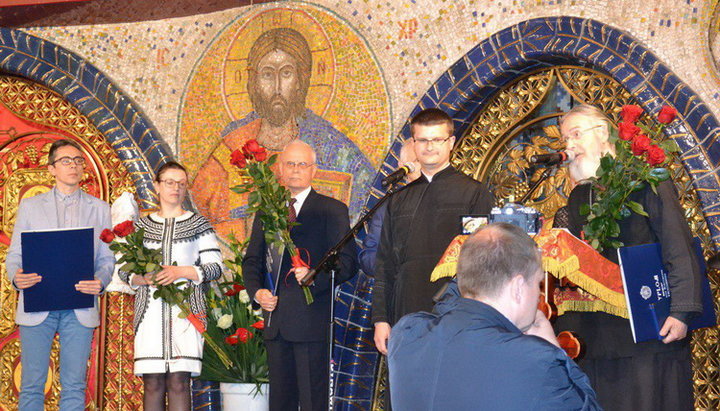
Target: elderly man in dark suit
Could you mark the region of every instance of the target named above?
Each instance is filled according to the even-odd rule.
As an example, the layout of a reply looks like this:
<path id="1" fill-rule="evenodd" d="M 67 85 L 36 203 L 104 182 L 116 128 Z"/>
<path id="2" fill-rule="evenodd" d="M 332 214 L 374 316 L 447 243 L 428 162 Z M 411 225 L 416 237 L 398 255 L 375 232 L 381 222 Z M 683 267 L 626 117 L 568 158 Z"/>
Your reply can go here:
<path id="1" fill-rule="evenodd" d="M 243 263 L 243 272 L 250 297 L 263 308 L 266 324 L 264 335 L 267 349 L 270 375 L 270 410 L 293 410 L 299 407 L 304 410 L 328 410 L 329 373 L 328 366 L 328 329 L 331 299 L 333 294 L 328 273 L 319 273 L 310 288 L 315 301 L 308 306 L 299 283 L 308 269 L 294 270 L 294 278 L 287 278 L 291 265 L 288 254 L 284 253 L 281 258 L 274 249 L 266 244 L 260 218 L 255 218 L 249 243 Z M 310 264 L 318 263 L 327 251 L 337 243 L 349 229 L 348 207 L 341 202 L 315 192 L 310 185 L 316 171 L 315 153 L 308 144 L 297 140 L 287 145 L 279 159 L 280 182 L 291 191 L 290 214 L 291 221 L 296 215 L 297 226 L 292 227 L 291 237 L 298 249 L 308 250 Z M 357 271 L 357 245 L 351 240 L 339 254 L 337 282 L 342 282 L 351 278 Z M 266 282 L 268 271 L 273 279 L 273 285 Z"/>

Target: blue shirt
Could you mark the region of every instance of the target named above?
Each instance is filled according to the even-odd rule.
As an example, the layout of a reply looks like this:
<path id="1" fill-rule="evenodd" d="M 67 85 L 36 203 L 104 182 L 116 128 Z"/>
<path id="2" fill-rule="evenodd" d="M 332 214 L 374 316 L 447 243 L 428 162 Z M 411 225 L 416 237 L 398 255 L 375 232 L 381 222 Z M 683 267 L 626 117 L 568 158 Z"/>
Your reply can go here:
<path id="1" fill-rule="evenodd" d="M 434 313 L 415 313 L 403 317 L 393 328 L 390 336 L 388 358 L 392 406 L 395 411 L 450 410 L 590 410 L 600 409 L 588 378 L 562 350 L 539 337 L 525 335 L 502 314 L 487 304 L 458 296 L 456 286 L 453 282 L 443 300 L 436 305 Z"/>

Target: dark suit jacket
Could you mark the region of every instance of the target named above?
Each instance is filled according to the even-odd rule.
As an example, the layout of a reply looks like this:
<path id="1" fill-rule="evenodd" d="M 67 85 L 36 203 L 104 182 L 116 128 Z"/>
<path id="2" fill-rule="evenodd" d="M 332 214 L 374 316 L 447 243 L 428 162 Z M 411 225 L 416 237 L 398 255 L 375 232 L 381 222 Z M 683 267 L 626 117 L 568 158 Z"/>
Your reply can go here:
<path id="1" fill-rule="evenodd" d="M 278 304 L 268 325 L 268 313 L 264 312 L 266 327 L 264 333 L 265 339 L 275 339 L 279 332 L 285 340 L 294 342 L 325 341 L 327 337 L 331 293 L 329 273 L 321 272 L 315 278 L 315 282 L 310 288 L 315 301 L 312 305 L 307 305 L 302 291 L 293 274 L 287 275 L 291 266 L 288 254 L 284 252 L 277 288 Z M 307 258 L 306 249 L 310 258 L 309 265 L 314 268 L 329 249 L 335 245 L 349 229 L 348 207 L 341 202 L 311 190 L 297 217 L 298 226 L 292 227 L 291 236 L 303 259 Z M 254 300 L 256 292 L 261 288 L 271 288 L 266 282 L 268 248 L 264 236 L 260 220 L 256 217 L 253 224 L 250 240 L 242 265 L 245 282 L 250 298 Z M 339 254 L 336 281 L 337 285 L 351 278 L 357 273 L 357 247 L 354 240 L 348 243 Z M 273 281 L 278 278 L 278 273 L 272 273 Z"/>

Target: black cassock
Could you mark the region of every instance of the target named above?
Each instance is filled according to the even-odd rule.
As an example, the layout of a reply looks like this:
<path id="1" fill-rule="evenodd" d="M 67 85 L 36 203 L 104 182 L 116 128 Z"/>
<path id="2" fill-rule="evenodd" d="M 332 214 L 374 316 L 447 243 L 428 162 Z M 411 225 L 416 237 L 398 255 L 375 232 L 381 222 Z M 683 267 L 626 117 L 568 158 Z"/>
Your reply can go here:
<path id="1" fill-rule="evenodd" d="M 375 266 L 375 283 L 373 293 L 372 315 L 373 323 L 386 322 L 393 324 L 406 314 L 419 311 L 432 311 L 433 297 L 448 279 L 430 283 L 430 274 L 453 238 L 461 233 L 461 215 L 489 214 L 493 204 L 493 196 L 484 185 L 449 166 L 433 176 L 432 183 L 423 175 L 393 195 L 388 201 L 387 215 L 384 220 Z"/>
<path id="2" fill-rule="evenodd" d="M 629 321 L 606 313 L 569 312 L 559 317 L 554 325 L 557 331 L 571 330 L 577 332 L 585 343 L 586 354 L 578 363 L 588 375 L 598 395 L 599 403 L 607 410 L 692 410 L 693 406 L 690 337 L 668 344 L 656 340 L 634 344 Z M 685 322 L 702 309 L 700 273 L 693 249 L 691 234 L 672 182 L 666 180 L 657 187 L 657 195 L 648 187 L 631 195 L 630 199 L 642 204 L 649 217 L 644 217 L 635 213 L 620 222 L 620 241 L 629 246 L 660 242 L 663 262 L 668 272 L 671 295 L 671 315 Z M 593 194 L 590 183 L 575 186 L 569 197 L 567 208 L 567 228 L 579 238 L 587 217 L 580 215 L 580 207 L 591 200 Z M 617 249 L 607 249 L 602 254 L 617 264 Z"/>

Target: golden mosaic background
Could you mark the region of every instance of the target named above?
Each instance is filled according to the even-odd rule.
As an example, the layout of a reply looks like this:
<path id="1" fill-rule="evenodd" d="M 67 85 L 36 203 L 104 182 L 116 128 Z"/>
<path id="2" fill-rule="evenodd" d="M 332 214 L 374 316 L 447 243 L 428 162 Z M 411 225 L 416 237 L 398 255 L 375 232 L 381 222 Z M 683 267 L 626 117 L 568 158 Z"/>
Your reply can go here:
<path id="1" fill-rule="evenodd" d="M 85 178 L 81 184 L 82 189 L 110 203 L 125 191 L 136 192 L 133 183 L 125 167 L 105 138 L 89 120 L 59 95 L 34 83 L 14 77 L 0 76 L 0 103 L 17 117 L 39 125 L 48 132 L 19 134 L 14 130 L 0 130 L 4 143 L 0 147 L 0 181 L 1 229 L 7 236 L 11 235 L 19 199 L 45 191 L 54 183 L 46 168 L 49 145 L 55 139 L 62 137 L 74 139 L 82 146 L 89 160 Z M 142 397 L 142 385 L 132 374 L 132 362 L 127 362 L 127 355 L 132 356 L 132 338 L 128 339 L 128 330 L 132 336 L 132 304 L 127 301 L 133 297 L 111 292 L 101 299 L 103 323 L 96 333 L 91 361 L 95 370 L 88 384 L 97 387 L 97 394 L 87 409 L 135 410 Z M 17 396 L 15 392 L 19 385 L 19 342 L 14 321 L 17 294 L 8 283 L 4 263 L 0 269 L 0 410 L 13 410 L 17 408 Z M 57 410 L 59 397 L 58 346 L 57 341 L 53 344 L 46 410 Z M 0 245 L 0 260 L 4 260 L 7 250 L 6 245 Z"/>
<path id="2" fill-rule="evenodd" d="M 220 141 L 222 131 L 231 121 L 245 117 L 251 111 L 244 74 L 249 45 L 264 31 L 280 27 L 290 27 L 300 32 L 307 39 L 313 54 L 311 85 L 305 106 L 325 119 L 357 145 L 375 168 L 381 163 L 391 134 L 390 103 L 379 66 L 364 41 L 347 25 L 325 10 L 305 4 L 293 4 L 292 6 L 251 12 L 238 18 L 223 29 L 199 58 L 185 88 L 178 121 L 178 150 L 192 178 Z M 237 65 L 240 69 L 233 69 Z"/>

